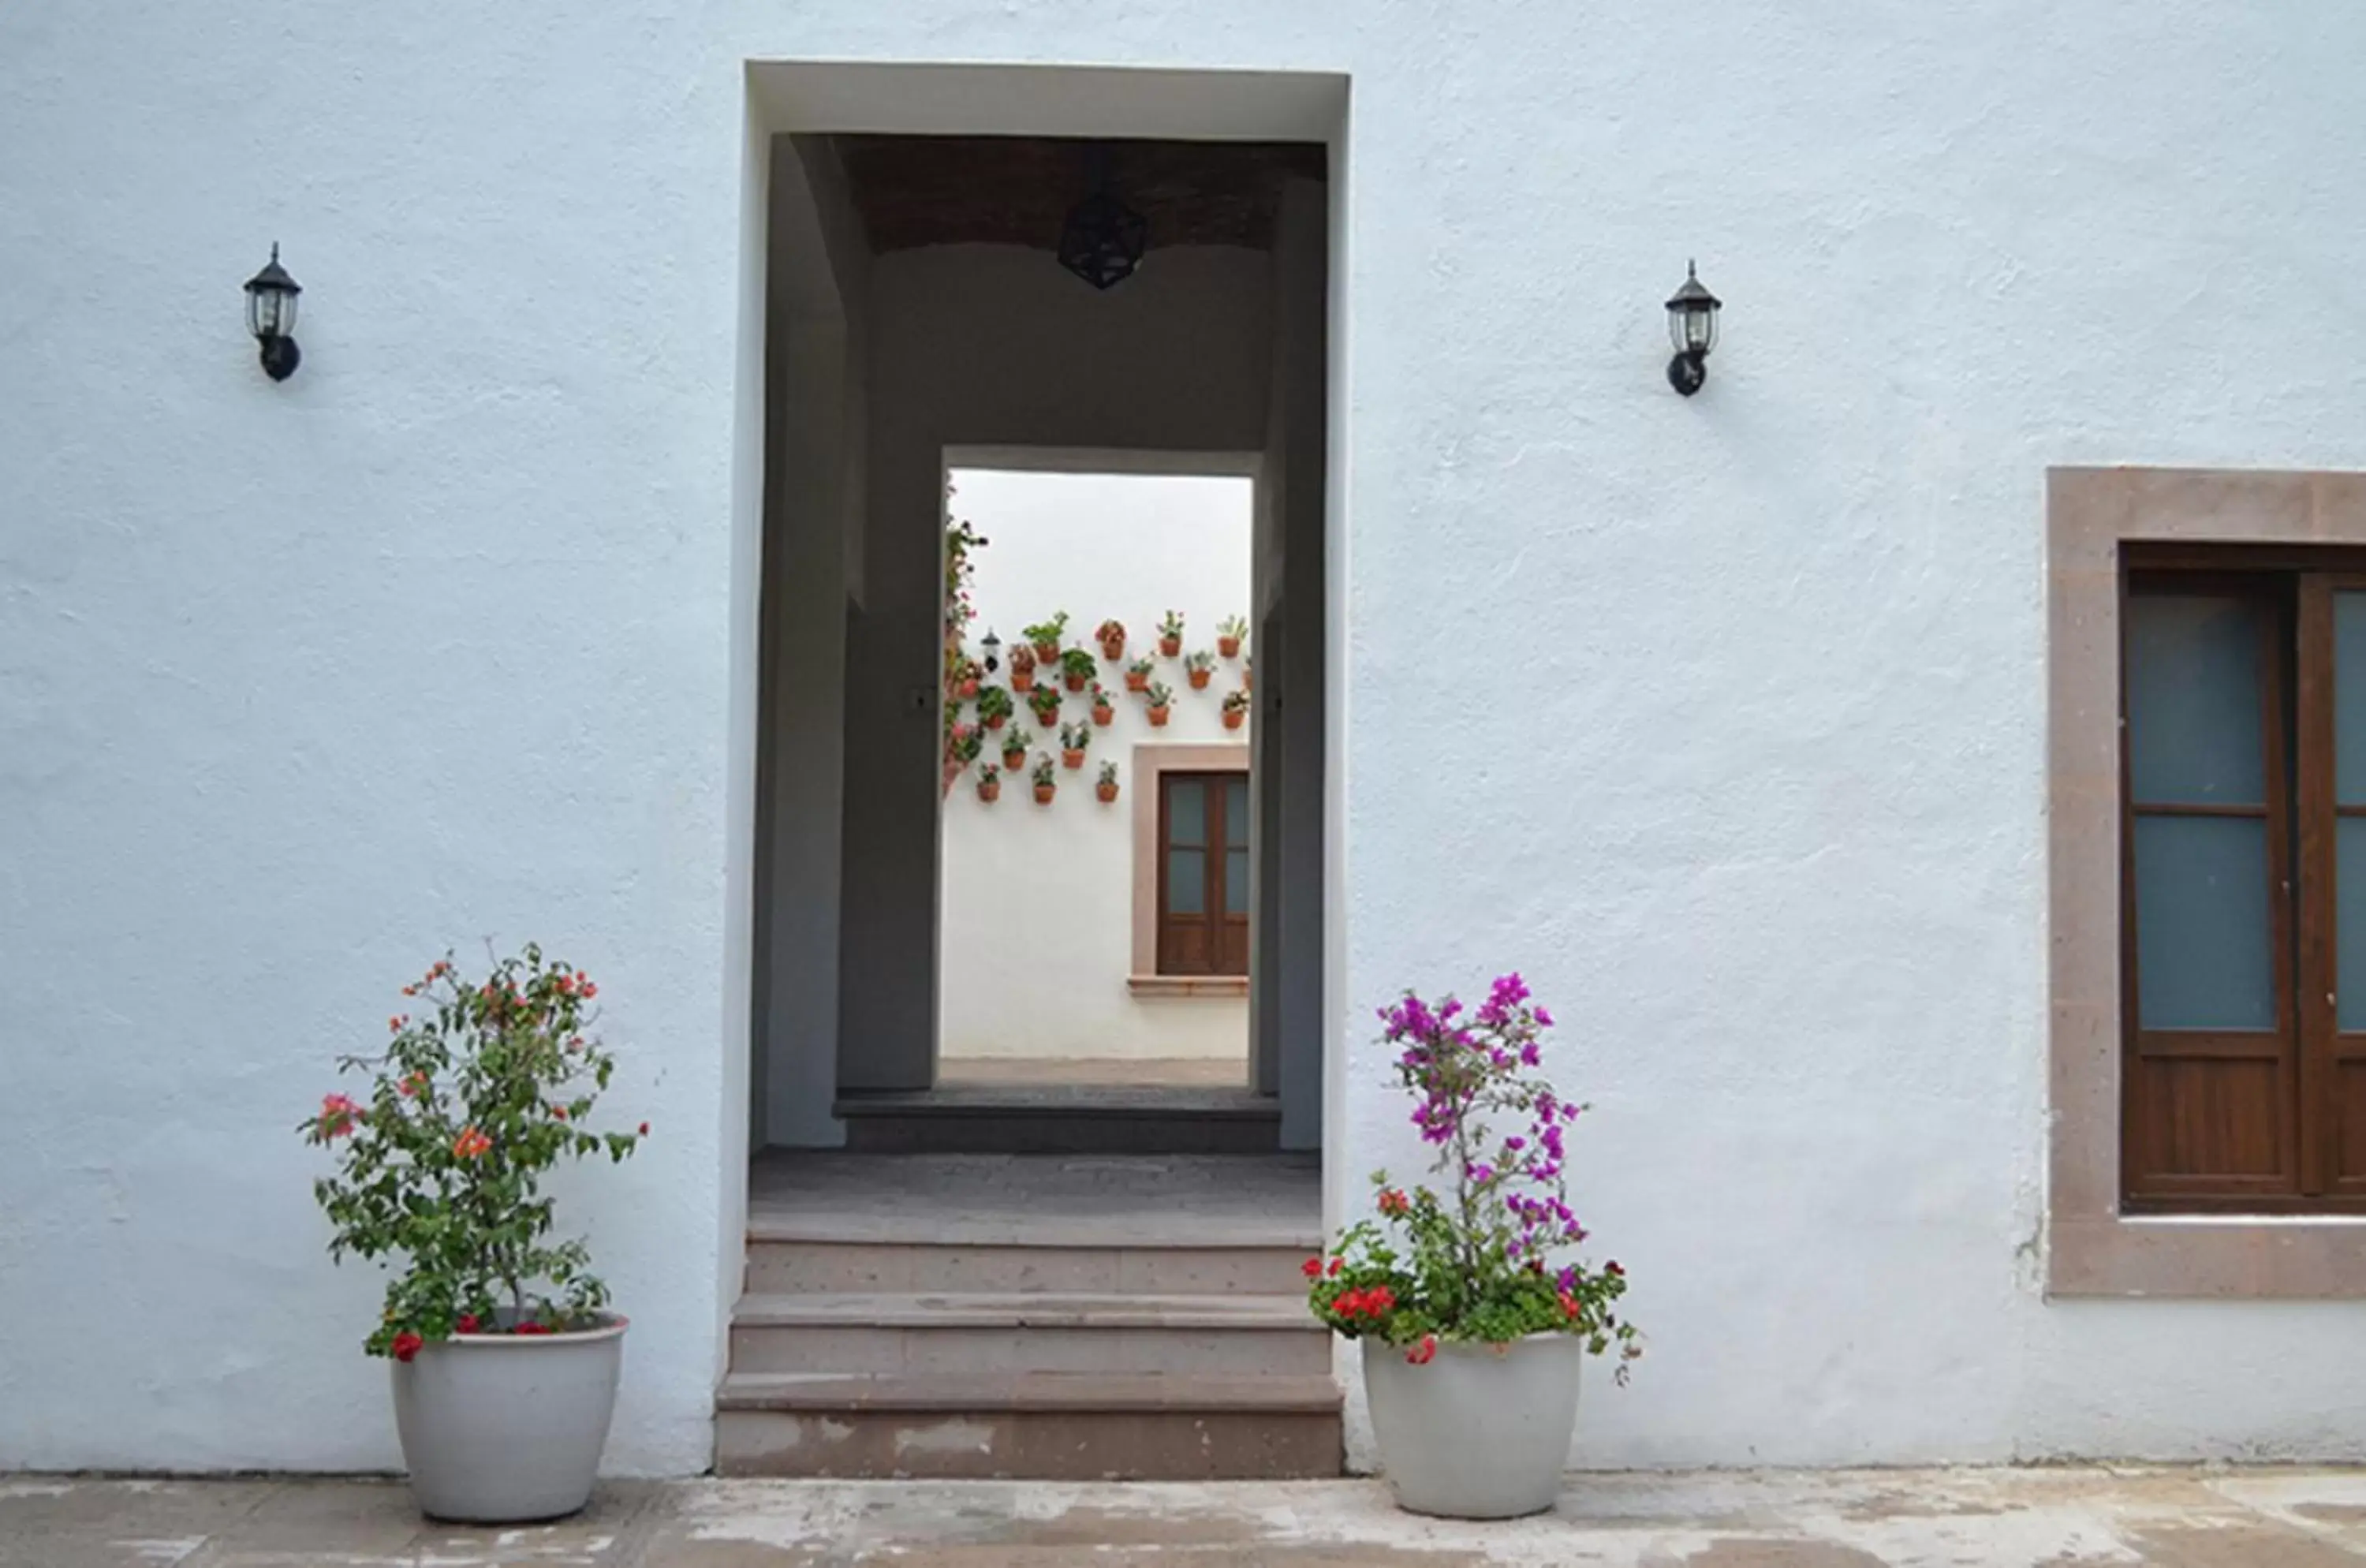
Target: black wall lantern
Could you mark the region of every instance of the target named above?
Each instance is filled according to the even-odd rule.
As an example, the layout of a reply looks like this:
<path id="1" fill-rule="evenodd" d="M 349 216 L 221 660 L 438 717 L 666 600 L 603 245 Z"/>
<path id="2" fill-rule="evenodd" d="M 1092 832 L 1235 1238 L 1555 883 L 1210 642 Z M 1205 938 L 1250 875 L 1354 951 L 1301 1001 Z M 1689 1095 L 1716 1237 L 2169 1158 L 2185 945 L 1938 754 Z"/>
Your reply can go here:
<path id="1" fill-rule="evenodd" d="M 1126 207 L 1109 192 L 1107 149 L 1097 145 L 1087 151 L 1087 169 L 1091 193 L 1067 215 L 1057 251 L 1060 265 L 1097 288 L 1104 290 L 1131 276 L 1139 265 L 1145 249 L 1147 220 Z"/>
<path id="2" fill-rule="evenodd" d="M 999 665 L 998 652 L 1001 645 L 998 637 L 990 628 L 983 640 L 984 668 L 989 673 L 998 671 Z"/>
<path id="3" fill-rule="evenodd" d="M 1706 362 L 1717 338 L 1717 318 L 1722 303 L 1698 281 L 1692 263 L 1688 261 L 1686 280 L 1666 302 L 1670 333 L 1676 352 L 1668 367 L 1669 383 L 1681 394 L 1688 397 L 1697 392 L 1706 381 Z"/>
<path id="4" fill-rule="evenodd" d="M 300 352 L 293 335 L 301 288 L 279 263 L 277 244 L 274 243 L 269 263 L 246 283 L 248 325 L 258 343 L 262 367 L 276 381 L 283 381 L 293 374 L 300 362 Z"/>

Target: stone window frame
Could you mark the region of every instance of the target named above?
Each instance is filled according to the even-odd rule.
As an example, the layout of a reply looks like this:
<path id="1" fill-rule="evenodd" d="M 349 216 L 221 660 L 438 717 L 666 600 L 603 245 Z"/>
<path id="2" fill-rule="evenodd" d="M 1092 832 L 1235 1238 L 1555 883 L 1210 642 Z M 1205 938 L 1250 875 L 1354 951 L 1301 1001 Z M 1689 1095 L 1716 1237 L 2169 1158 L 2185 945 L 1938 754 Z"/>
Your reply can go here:
<path id="1" fill-rule="evenodd" d="M 2137 542 L 2366 545 L 2366 473 L 2055 468 L 2046 476 L 2049 1087 L 2046 1288 L 2048 1297 L 2347 1298 L 2366 1296 L 2366 1215 L 2214 1213 L 2130 1214 L 2120 1212 L 2121 1063 L 2120 546 Z"/>
<path id="2" fill-rule="evenodd" d="M 1128 988 L 1136 997 L 1203 997 L 1246 998 L 1250 987 L 1247 976 L 1173 976 L 1158 974 L 1158 807 L 1162 776 L 1168 772 L 1251 772 L 1251 749 L 1245 741 L 1200 741 L 1193 742 L 1137 742 L 1132 749 L 1130 785 L 1132 793 L 1131 960 Z"/>

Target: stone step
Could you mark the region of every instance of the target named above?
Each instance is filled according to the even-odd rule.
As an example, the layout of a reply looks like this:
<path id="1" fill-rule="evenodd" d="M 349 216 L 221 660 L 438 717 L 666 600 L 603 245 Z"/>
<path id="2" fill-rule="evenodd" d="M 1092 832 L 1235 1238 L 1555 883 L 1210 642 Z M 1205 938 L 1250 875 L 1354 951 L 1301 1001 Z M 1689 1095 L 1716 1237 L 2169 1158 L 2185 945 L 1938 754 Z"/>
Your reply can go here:
<path id="1" fill-rule="evenodd" d="M 1080 1292 L 1161 1294 L 1283 1293 L 1303 1290 L 1301 1265 L 1320 1245 L 1313 1232 L 1282 1244 L 1127 1244 L 1104 1230 L 1061 1238 L 1056 1231 L 983 1240 L 959 1239 L 904 1240 L 825 1234 L 790 1234 L 792 1227 L 770 1227 L 771 1235 L 751 1224 L 745 1287 L 753 1296 L 814 1292 Z"/>
<path id="2" fill-rule="evenodd" d="M 1046 1372 L 875 1377 L 747 1373 L 734 1371 L 717 1393 L 717 1471 L 734 1476 L 1194 1480 L 1336 1477 L 1343 1464 L 1342 1396 L 1330 1376 L 1225 1376 Z"/>
<path id="3" fill-rule="evenodd" d="M 1189 1086 L 1111 1085 L 967 1085 L 921 1090 L 851 1092 L 839 1096 L 832 1110 L 846 1124 L 846 1149 L 851 1153 L 1082 1155 L 1270 1155 L 1279 1148 L 1279 1100 L 1245 1089 Z"/>
<path id="4" fill-rule="evenodd" d="M 1329 1336 L 1296 1294 L 1166 1294 L 1022 1291 L 918 1293 L 860 1292 L 744 1295 L 733 1314 L 730 1362 L 733 1371 L 923 1375 L 987 1372 L 1228 1374 L 1237 1376 L 1325 1374 L 1332 1361 Z"/>

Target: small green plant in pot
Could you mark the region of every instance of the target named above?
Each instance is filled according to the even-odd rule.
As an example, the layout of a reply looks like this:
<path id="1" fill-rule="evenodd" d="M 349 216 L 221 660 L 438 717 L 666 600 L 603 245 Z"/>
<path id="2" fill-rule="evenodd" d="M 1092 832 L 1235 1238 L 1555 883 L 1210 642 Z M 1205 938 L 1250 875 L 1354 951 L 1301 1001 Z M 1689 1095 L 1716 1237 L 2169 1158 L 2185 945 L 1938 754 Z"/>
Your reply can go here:
<path id="1" fill-rule="evenodd" d="M 1144 694 L 1148 721 L 1154 728 L 1165 728 L 1169 722 L 1174 694 L 1170 687 L 1163 682 L 1153 682 Z"/>
<path id="2" fill-rule="evenodd" d="M 1245 690 L 1236 690 L 1224 696 L 1222 712 L 1223 727 L 1228 730 L 1237 730 L 1243 728 L 1250 711 L 1253 700 L 1250 693 Z"/>
<path id="3" fill-rule="evenodd" d="M 1028 704 L 1040 728 L 1050 729 L 1057 724 L 1062 704 L 1062 695 L 1058 687 L 1046 683 L 1035 686 L 1028 694 Z"/>
<path id="4" fill-rule="evenodd" d="M 1175 658 L 1180 653 L 1185 624 L 1183 615 L 1179 612 L 1169 610 L 1161 619 L 1159 632 L 1159 652 L 1163 657 Z"/>
<path id="5" fill-rule="evenodd" d="M 1091 651 L 1082 648 L 1070 648 L 1061 655 L 1061 667 L 1066 690 L 1075 694 L 1085 691 L 1097 673 L 1098 667 Z"/>
<path id="6" fill-rule="evenodd" d="M 1217 639 L 1217 651 L 1222 658 L 1229 660 L 1236 657 L 1247 634 L 1247 624 L 1245 618 L 1234 615 L 1219 622 Z"/>
<path id="7" fill-rule="evenodd" d="M 1091 742 L 1093 727 L 1087 722 L 1078 721 L 1062 726 L 1061 736 L 1064 766 L 1071 771 L 1080 769 L 1084 764 L 1087 750 Z"/>
<path id="8" fill-rule="evenodd" d="M 1014 703 L 1009 690 L 1000 686 L 991 686 L 982 690 L 977 699 L 977 710 L 981 725 L 987 730 L 1001 730 L 1008 721 L 1014 710 Z"/>
<path id="9" fill-rule="evenodd" d="M 1102 762 L 1098 774 L 1096 790 L 1098 799 L 1103 804 L 1114 803 L 1119 796 L 1120 789 L 1118 765 L 1114 761 Z"/>
<path id="10" fill-rule="evenodd" d="M 614 1059 L 590 1034 L 597 984 L 530 944 L 476 979 L 442 958 L 403 993 L 418 1011 L 391 1017 L 384 1051 L 340 1058 L 340 1069 L 368 1079 L 364 1099 L 332 1093 L 299 1128 L 309 1143 L 336 1155 L 336 1171 L 315 1181 L 315 1195 L 333 1227 L 330 1254 L 389 1261 L 396 1270 L 366 1351 L 389 1358 L 398 1428 L 417 1502 L 434 1517 L 507 1523 L 571 1514 L 588 1500 L 613 1410 L 626 1320 L 614 1314 L 582 1241 L 553 1239 L 553 1201 L 539 1191 L 543 1178 L 558 1162 L 602 1155 L 621 1162 L 649 1131 L 596 1130 L 592 1114 L 614 1069 Z"/>
<path id="11" fill-rule="evenodd" d="M 1211 650 L 1194 650 L 1184 661 L 1189 682 L 1192 690 L 1204 690 L 1210 683 L 1216 663 L 1216 656 Z"/>
<path id="12" fill-rule="evenodd" d="M 1096 680 L 1090 686 L 1090 716 L 1093 724 L 1099 727 L 1107 727 L 1113 723 L 1115 712 L 1113 696 Z"/>
<path id="13" fill-rule="evenodd" d="M 1024 694 L 1031 692 L 1034 687 L 1037 659 L 1032 648 L 1025 643 L 1013 646 L 1008 658 L 1010 675 L 1010 688 L 1014 693 Z"/>
<path id="14" fill-rule="evenodd" d="M 1031 777 L 1034 797 L 1039 805 L 1050 805 L 1057 793 L 1056 765 L 1047 753 L 1040 756 L 1031 772 Z"/>
<path id="15" fill-rule="evenodd" d="M 1496 979 L 1484 1004 L 1469 1010 L 1450 996 L 1431 1003 L 1410 992 L 1380 1014 L 1399 1077 L 1416 1101 L 1411 1119 L 1424 1142 L 1435 1146 L 1437 1185 L 1403 1189 L 1375 1174 L 1377 1216 L 1348 1225 L 1325 1255 L 1306 1260 L 1311 1308 L 1323 1322 L 1362 1346 L 1367 1390 L 1385 1472 L 1401 1506 L 1416 1512 L 1467 1517 L 1509 1517 L 1552 1506 L 1574 1425 L 1583 1359 L 1617 1350 L 1620 1382 L 1639 1348 L 1635 1329 L 1614 1311 L 1628 1281 L 1615 1260 L 1591 1269 L 1572 1254 L 1587 1235 L 1567 1202 L 1565 1137 L 1583 1107 L 1561 1099 L 1541 1074 L 1541 1034 L 1553 1021 L 1515 973 Z"/>
<path id="16" fill-rule="evenodd" d="M 1069 619 L 1068 614 L 1062 610 L 1045 621 L 1024 627 L 1022 632 L 1037 663 L 1049 666 L 1060 660 L 1062 640 Z"/>
<path id="17" fill-rule="evenodd" d="M 1002 742 L 1002 758 L 1005 771 L 1015 773 L 1022 770 L 1026 763 L 1027 747 L 1021 735 L 1014 731 L 1006 736 Z"/>
<path id="18" fill-rule="evenodd" d="M 1114 617 L 1103 621 L 1096 630 L 1095 638 L 1101 648 L 1102 657 L 1112 663 L 1122 660 L 1128 636 L 1124 625 Z"/>
<path id="19" fill-rule="evenodd" d="M 986 804 L 991 804 L 998 800 L 1000 793 L 1000 770 L 990 763 L 981 768 L 976 787 L 977 795 L 980 801 Z"/>
<path id="20" fill-rule="evenodd" d="M 1156 664 L 1152 658 L 1145 656 L 1133 661 L 1127 667 L 1124 677 L 1126 688 L 1129 692 L 1139 694 L 1146 691 L 1156 670 Z"/>

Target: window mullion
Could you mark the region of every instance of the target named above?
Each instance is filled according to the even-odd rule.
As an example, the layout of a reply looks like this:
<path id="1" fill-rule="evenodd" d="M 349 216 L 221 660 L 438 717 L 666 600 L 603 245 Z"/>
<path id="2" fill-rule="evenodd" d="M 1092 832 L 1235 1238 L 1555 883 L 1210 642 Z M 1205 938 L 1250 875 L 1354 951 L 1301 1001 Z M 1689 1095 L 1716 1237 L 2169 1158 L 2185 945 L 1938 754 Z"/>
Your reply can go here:
<path id="1" fill-rule="evenodd" d="M 2332 592 L 2327 577 L 2312 573 L 2300 576 L 2295 652 L 2296 805 L 2292 862 L 2297 890 L 2296 987 L 2299 1033 L 2294 1096 L 2301 1191 L 2313 1196 L 2327 1191 L 2332 1155 L 2333 1053 L 2338 1021 L 2335 913 L 2336 813 L 2333 757 Z"/>

